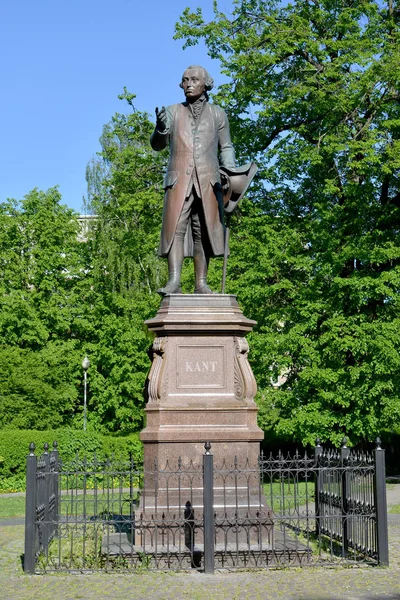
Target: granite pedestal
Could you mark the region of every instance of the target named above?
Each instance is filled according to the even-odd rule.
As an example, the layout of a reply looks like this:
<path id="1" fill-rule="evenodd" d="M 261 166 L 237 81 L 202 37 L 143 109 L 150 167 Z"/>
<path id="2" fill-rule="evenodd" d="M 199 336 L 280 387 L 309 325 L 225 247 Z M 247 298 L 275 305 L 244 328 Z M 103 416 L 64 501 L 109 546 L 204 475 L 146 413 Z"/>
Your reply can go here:
<path id="1" fill-rule="evenodd" d="M 240 465 L 256 466 L 259 453 L 259 443 L 263 438 L 263 431 L 256 425 L 257 409 L 254 399 L 257 390 L 255 380 L 247 358 L 249 348 L 245 337 L 256 323 L 243 315 L 234 296 L 214 294 L 194 295 L 174 294 L 165 297 L 156 316 L 145 323 L 156 336 L 153 346 L 153 361 L 148 380 L 148 402 L 145 410 L 147 423 L 140 436 L 144 444 L 144 469 L 153 470 L 155 458 L 161 468 L 168 462 L 171 469 L 177 464 L 179 456 L 184 465 L 201 464 L 205 441 L 211 442 L 215 466 L 221 466 L 224 460 L 231 463 L 236 455 Z"/>
<path id="2" fill-rule="evenodd" d="M 153 345 L 153 363 L 148 377 L 146 414 L 147 424 L 141 435 L 144 446 L 145 489 L 140 510 L 147 514 L 182 515 L 189 504 L 197 519 L 202 511 L 202 464 L 205 442 L 210 442 L 216 471 L 214 477 L 214 507 L 221 513 L 253 510 L 259 514 L 266 507 L 263 497 L 260 504 L 260 488 L 257 468 L 260 442 L 263 438 L 263 431 L 256 425 L 257 409 L 254 399 L 256 392 L 256 382 L 247 358 L 249 348 L 245 337 L 256 323 L 245 317 L 233 295 L 193 295 L 174 294 L 165 297 L 156 316 L 145 323 L 156 336 Z M 236 473 L 218 473 L 218 469 L 236 469 Z M 239 469 L 247 469 L 245 474 L 238 474 Z M 180 473 L 173 474 L 179 467 Z"/>

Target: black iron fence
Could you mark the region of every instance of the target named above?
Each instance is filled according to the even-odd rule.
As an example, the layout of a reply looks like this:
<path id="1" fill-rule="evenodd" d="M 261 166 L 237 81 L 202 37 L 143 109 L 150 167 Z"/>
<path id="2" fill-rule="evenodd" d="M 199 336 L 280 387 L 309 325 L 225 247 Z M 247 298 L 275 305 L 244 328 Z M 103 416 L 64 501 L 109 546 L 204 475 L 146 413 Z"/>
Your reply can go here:
<path id="1" fill-rule="evenodd" d="M 378 557 L 381 563 L 388 564 L 387 518 L 384 453 L 381 448 L 379 439 L 374 454 L 352 453 L 344 440 L 340 451 L 324 451 L 318 442 L 315 451 L 317 470 L 315 500 L 316 524 L 316 532 L 340 542 L 342 555 L 347 556 L 351 550 L 373 558 Z"/>
<path id="2" fill-rule="evenodd" d="M 77 457 L 73 463 L 65 465 L 58 459 L 57 445 L 37 458 L 32 444 L 27 461 L 26 527 L 24 568 L 26 572 L 99 570 L 196 569 L 211 573 L 217 568 L 251 568 L 347 563 L 388 564 L 388 548 L 384 452 L 378 442 L 375 450 L 367 455 L 350 451 L 344 442 L 340 451 L 325 451 L 318 442 L 313 455 L 261 456 L 256 466 L 235 458 L 232 464 L 215 465 L 210 443 L 199 463 L 179 461 L 177 465 L 156 465 L 145 473 L 131 462 L 122 463 L 112 459 L 104 461 Z"/>
<path id="3" fill-rule="evenodd" d="M 49 454 L 49 446 L 46 442 L 44 449 L 44 453 L 38 457 L 34 453 L 35 445 L 31 442 L 27 459 L 25 529 L 25 544 L 24 567 L 26 572 L 34 572 L 37 557 L 47 552 L 50 544 L 58 532 L 59 514 L 59 461 L 57 443 L 54 442 L 53 449 Z"/>

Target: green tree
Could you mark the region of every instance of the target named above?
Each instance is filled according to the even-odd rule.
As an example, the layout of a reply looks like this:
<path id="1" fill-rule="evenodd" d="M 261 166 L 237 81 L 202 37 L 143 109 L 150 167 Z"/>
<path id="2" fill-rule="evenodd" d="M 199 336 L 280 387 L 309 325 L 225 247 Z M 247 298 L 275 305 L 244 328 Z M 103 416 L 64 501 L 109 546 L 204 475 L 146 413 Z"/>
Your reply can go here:
<path id="1" fill-rule="evenodd" d="M 258 328 L 252 338 L 252 363 L 260 388 L 259 399 L 262 426 L 306 442 L 313 442 L 316 436 L 338 442 L 344 434 L 369 440 L 384 427 L 391 428 L 400 423 L 400 346 L 399 331 L 400 248 L 399 237 L 400 215 L 400 79 L 399 8 L 396 2 L 337 0 L 300 0 L 286 5 L 270 0 L 235 0 L 231 16 L 221 13 L 216 2 L 214 20 L 206 24 L 200 11 L 185 10 L 177 27 L 177 36 L 190 46 L 202 39 L 229 79 L 219 90 L 214 99 L 228 110 L 235 144 L 241 161 L 255 157 L 260 166 L 260 182 L 236 219 L 229 270 L 230 291 L 236 291 L 247 314 L 258 319 Z M 285 374 L 286 382 L 276 389 L 267 380 Z"/>
<path id="2" fill-rule="evenodd" d="M 133 104 L 134 96 L 125 89 L 120 98 L 131 106 L 128 114 L 117 113 L 104 128 L 101 138 L 102 151 L 87 167 L 88 192 L 88 209 L 98 216 L 87 247 L 91 262 L 88 275 L 91 280 L 91 328 L 87 346 L 94 367 L 91 371 L 91 418 L 97 427 L 106 427 L 111 430 L 128 432 L 142 427 L 145 381 L 150 365 L 148 353 L 152 341 L 145 329 L 144 320 L 155 315 L 161 299 L 156 292 L 167 276 L 164 263 L 157 257 L 163 198 L 162 182 L 166 159 L 165 153 L 154 153 L 148 141 L 154 126 L 147 114 L 136 110 Z"/>
<path id="3" fill-rule="evenodd" d="M 82 277 L 82 263 L 77 235 L 77 223 L 72 210 L 60 204 L 61 197 L 58 189 L 54 188 L 44 192 L 33 190 L 20 203 L 10 200 L 0 205 L 0 426 L 45 428 L 57 426 L 70 422 L 79 401 L 78 379 L 79 351 L 78 333 L 81 314 L 81 300 L 77 283 Z"/>

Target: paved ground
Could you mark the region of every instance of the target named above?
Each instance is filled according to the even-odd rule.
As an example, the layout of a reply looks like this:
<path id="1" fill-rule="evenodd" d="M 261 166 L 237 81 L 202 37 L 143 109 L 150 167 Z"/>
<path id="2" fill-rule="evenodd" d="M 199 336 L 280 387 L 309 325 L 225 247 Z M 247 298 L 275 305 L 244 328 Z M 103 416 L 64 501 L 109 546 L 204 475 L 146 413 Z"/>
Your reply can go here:
<path id="1" fill-rule="evenodd" d="M 7 600 L 108 600 L 133 598 L 137 600 L 147 599 L 156 600 L 273 600 L 376 600 L 381 599 L 400 600 L 400 515 L 389 515 L 390 567 L 347 568 L 341 567 L 327 569 L 319 567 L 290 569 L 271 571 L 224 572 L 211 576 L 196 573 L 186 574 L 167 573 L 111 574 L 92 574 L 78 575 L 64 574 L 27 576 L 23 574 L 21 567 L 21 557 L 23 550 L 24 526 L 18 519 L 0 520 L 0 600 Z M 388 492 L 388 504 L 400 504 L 400 485 Z"/>

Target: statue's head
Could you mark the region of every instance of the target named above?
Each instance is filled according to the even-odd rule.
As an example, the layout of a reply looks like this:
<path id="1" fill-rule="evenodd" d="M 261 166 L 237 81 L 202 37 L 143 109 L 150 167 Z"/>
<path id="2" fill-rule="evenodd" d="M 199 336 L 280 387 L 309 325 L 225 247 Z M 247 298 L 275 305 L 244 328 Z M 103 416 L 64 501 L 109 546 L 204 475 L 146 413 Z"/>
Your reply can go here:
<path id="1" fill-rule="evenodd" d="M 192 65 L 187 68 L 182 76 L 182 80 L 179 85 L 184 90 L 185 96 L 188 102 L 193 102 L 199 98 L 204 92 L 208 100 L 208 96 L 207 92 L 213 88 L 214 84 L 214 80 L 204 68 L 198 65 Z"/>

